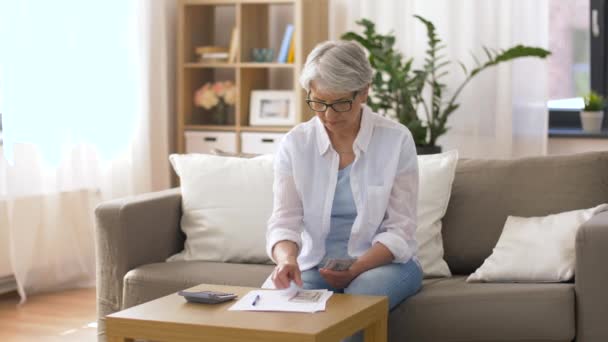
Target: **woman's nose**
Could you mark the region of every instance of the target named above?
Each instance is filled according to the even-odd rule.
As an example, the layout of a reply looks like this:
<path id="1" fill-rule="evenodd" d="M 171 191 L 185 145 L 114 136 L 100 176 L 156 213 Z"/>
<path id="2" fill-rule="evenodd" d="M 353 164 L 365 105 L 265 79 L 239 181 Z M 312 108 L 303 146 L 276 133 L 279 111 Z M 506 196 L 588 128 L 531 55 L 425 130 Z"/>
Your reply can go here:
<path id="1" fill-rule="evenodd" d="M 340 113 L 335 111 L 331 106 L 328 106 L 325 112 L 325 116 L 330 119 L 333 118 L 337 118 L 340 114 Z"/>

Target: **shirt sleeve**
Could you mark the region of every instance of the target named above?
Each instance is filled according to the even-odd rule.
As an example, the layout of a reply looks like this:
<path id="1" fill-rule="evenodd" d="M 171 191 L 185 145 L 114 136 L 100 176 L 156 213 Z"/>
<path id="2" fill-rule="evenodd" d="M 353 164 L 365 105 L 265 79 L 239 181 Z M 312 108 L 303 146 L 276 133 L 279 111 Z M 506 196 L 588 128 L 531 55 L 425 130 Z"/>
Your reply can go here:
<path id="1" fill-rule="evenodd" d="M 397 173 L 391 189 L 389 200 L 385 217 L 377 234 L 373 237 L 372 244 L 380 242 L 390 250 L 394 257 L 393 263 L 404 263 L 408 261 L 415 255 L 417 248 L 417 244 L 415 236 L 417 224 L 418 175 L 417 155 L 412 137 L 409 133 L 401 147 Z"/>
<path id="2" fill-rule="evenodd" d="M 276 263 L 272 255 L 272 249 L 276 243 L 285 240 L 296 242 L 298 249 L 301 249 L 301 235 L 303 228 L 303 211 L 302 202 L 296 187 L 293 173 L 288 141 L 284 138 L 280 144 L 274 162 L 273 201 L 273 210 L 267 226 L 266 239 L 266 251 L 269 257 Z"/>

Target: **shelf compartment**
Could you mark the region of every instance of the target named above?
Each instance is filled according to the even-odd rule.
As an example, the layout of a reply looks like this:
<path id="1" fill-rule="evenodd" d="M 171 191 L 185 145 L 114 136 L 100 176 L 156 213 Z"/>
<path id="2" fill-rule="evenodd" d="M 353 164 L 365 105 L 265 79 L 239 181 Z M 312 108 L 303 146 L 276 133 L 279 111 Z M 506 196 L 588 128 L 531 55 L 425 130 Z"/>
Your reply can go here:
<path id="1" fill-rule="evenodd" d="M 219 46 L 224 47 L 229 51 L 232 28 L 236 26 L 236 5 L 218 4 L 199 4 L 194 3 L 186 5 L 183 9 L 184 23 L 184 29 L 182 38 L 184 45 L 183 63 L 198 63 L 199 59 L 195 52 L 196 47 L 203 46 Z"/>
<path id="2" fill-rule="evenodd" d="M 294 69 L 278 68 L 271 69 L 265 68 L 239 68 L 240 78 L 239 87 L 240 111 L 240 126 L 249 126 L 251 92 L 254 90 L 293 90 L 295 85 L 294 80 Z"/>
<path id="3" fill-rule="evenodd" d="M 253 62 L 252 53 L 252 48 L 270 48 L 274 50 L 273 61 L 277 60 L 285 31 L 288 24 L 294 25 L 294 10 L 295 4 L 292 2 L 252 3 L 241 3 L 240 41 L 240 61 L 244 63 Z M 294 35 L 300 33 L 294 32 Z"/>
<path id="4" fill-rule="evenodd" d="M 237 88 L 236 79 L 236 73 L 234 69 L 220 69 L 214 68 L 208 69 L 194 69 L 189 72 L 184 74 L 184 92 L 180 101 L 183 101 L 183 113 L 185 118 L 184 125 L 214 125 L 213 115 L 214 109 L 209 110 L 196 106 L 194 102 L 195 92 L 207 82 L 211 83 L 221 81 L 231 81 Z M 227 117 L 225 124 L 227 126 L 234 126 L 236 122 L 236 106 L 228 106 Z M 236 90 L 238 99 L 238 87 Z"/>

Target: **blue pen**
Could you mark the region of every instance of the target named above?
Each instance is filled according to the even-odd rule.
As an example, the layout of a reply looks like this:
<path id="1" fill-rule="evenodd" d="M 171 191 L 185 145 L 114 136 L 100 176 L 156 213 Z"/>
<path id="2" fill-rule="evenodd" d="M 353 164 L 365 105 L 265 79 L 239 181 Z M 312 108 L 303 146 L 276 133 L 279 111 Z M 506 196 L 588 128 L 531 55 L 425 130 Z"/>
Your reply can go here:
<path id="1" fill-rule="evenodd" d="M 256 305 L 260 299 L 260 295 L 258 294 L 257 294 L 254 299 L 251 305 L 253 306 L 257 306 Z"/>

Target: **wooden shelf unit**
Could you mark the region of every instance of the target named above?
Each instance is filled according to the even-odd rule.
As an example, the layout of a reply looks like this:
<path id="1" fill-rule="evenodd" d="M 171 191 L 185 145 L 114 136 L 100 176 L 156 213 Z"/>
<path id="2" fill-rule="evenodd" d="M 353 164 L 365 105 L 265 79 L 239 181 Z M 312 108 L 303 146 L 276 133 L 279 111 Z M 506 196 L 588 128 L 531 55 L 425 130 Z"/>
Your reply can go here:
<path id="1" fill-rule="evenodd" d="M 316 44 L 328 39 L 327 15 L 328 9 L 328 0 L 180 0 L 178 7 L 177 79 L 176 146 L 178 153 L 185 153 L 185 131 L 218 131 L 235 133 L 237 152 L 241 152 L 241 132 L 285 133 L 292 127 L 249 126 L 249 104 L 251 91 L 259 89 L 280 90 L 292 90 L 296 92 L 296 113 L 297 123 L 308 120 L 314 115 L 308 108 L 304 100 L 305 94 L 298 81 L 306 57 Z M 237 90 L 236 103 L 229 113 L 227 125 L 213 125 L 209 118 L 209 113 L 193 105 L 194 92 L 205 83 L 230 79 L 235 85 Z M 267 63 L 253 62 L 250 57 L 252 48 L 269 47 L 274 49 L 275 61 L 279 51 L 286 24 L 294 25 L 295 62 L 290 64 L 273 62 Z M 201 63 L 196 59 L 195 46 L 214 45 L 229 47 L 232 28 L 237 27 L 238 41 L 238 49 L 236 61 L 232 63 L 223 62 Z"/>

